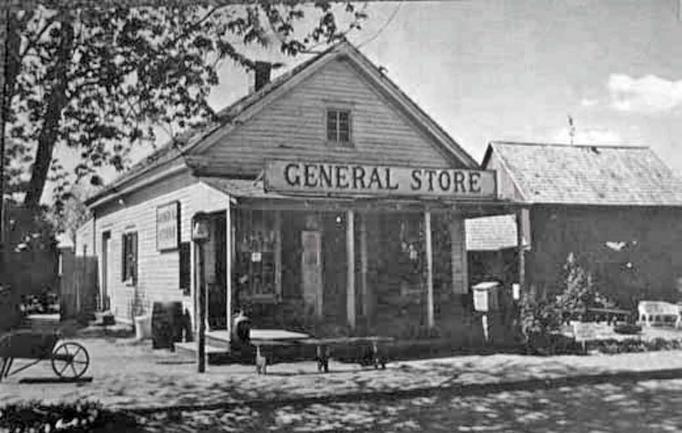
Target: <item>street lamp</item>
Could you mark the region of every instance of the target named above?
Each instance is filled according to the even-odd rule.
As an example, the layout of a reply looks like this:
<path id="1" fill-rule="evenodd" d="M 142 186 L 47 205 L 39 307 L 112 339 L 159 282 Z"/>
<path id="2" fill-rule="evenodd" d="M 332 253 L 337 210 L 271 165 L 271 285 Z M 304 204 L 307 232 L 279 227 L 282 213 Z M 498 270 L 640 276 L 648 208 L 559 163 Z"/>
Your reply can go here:
<path id="1" fill-rule="evenodd" d="M 206 310 L 206 298 L 205 269 L 204 260 L 205 252 L 204 250 L 206 242 L 210 239 L 209 220 L 209 215 L 203 212 L 196 213 L 192 220 L 192 240 L 197 245 L 198 261 L 198 280 L 197 295 L 199 309 L 198 314 L 197 345 L 198 367 L 198 372 L 201 373 L 205 372 L 206 360 L 205 352 Z"/>

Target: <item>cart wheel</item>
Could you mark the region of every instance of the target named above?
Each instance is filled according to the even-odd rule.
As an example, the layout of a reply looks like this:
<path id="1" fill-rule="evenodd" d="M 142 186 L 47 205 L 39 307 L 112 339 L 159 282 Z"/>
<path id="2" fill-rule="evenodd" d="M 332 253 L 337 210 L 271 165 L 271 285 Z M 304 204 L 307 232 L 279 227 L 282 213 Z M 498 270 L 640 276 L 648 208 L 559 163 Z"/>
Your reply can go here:
<path id="1" fill-rule="evenodd" d="M 60 344 L 56 347 L 51 356 L 51 364 L 53 369 L 57 376 L 74 379 L 81 377 L 85 372 L 89 365 L 89 355 L 86 349 L 78 343 L 72 342 L 68 342 Z"/>

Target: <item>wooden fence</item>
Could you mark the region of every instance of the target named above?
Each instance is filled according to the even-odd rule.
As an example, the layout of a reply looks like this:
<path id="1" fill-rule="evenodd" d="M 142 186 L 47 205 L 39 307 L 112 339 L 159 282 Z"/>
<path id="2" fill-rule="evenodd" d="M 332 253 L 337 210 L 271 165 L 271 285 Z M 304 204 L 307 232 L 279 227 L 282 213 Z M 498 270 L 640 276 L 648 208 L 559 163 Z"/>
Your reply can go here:
<path id="1" fill-rule="evenodd" d="M 60 303 L 61 320 L 70 319 L 79 317 L 80 313 L 87 314 L 94 313 L 97 307 L 98 285 L 98 269 L 97 257 L 93 256 L 76 256 L 72 248 L 61 248 Z"/>

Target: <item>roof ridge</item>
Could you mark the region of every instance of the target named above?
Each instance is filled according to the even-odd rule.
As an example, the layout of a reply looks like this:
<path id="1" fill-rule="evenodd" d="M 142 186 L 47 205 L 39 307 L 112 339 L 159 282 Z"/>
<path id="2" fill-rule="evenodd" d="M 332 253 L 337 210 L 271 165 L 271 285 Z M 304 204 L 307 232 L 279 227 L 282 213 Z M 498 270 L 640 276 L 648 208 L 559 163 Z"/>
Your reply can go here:
<path id="1" fill-rule="evenodd" d="M 489 144 L 494 145 L 504 144 L 511 145 L 535 146 L 554 147 L 564 147 L 587 148 L 606 148 L 629 149 L 651 149 L 651 146 L 641 145 L 608 144 L 578 144 L 562 143 L 540 142 L 525 142 L 519 141 L 497 140 L 489 141 Z"/>

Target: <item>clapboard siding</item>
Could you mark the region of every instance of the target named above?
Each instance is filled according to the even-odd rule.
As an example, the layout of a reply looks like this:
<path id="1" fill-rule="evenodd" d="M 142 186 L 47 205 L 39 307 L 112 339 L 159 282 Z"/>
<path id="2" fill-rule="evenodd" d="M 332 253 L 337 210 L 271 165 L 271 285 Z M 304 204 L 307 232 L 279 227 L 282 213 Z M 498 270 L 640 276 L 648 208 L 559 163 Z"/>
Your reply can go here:
<path id="1" fill-rule="evenodd" d="M 321 160 L 373 163 L 379 164 L 445 167 L 451 165 L 452 156 L 441 150 L 402 113 L 365 81 L 355 69 L 342 59 L 331 62 L 284 95 L 270 104 L 247 122 L 226 133 L 216 133 L 215 144 L 205 150 L 203 155 L 214 164 L 229 169 L 237 160 L 242 170 L 247 169 L 256 173 L 262 169 L 264 161 L 269 158 Z M 326 136 L 325 111 L 327 107 L 351 108 L 353 149 L 339 148 L 327 143 Z"/>
<path id="2" fill-rule="evenodd" d="M 180 242 L 187 242 L 191 240 L 191 218 L 198 211 L 215 211 L 227 208 L 227 196 L 193 179 L 187 175 L 180 175 L 147 187 L 123 199 L 123 203 L 116 203 L 103 210 L 97 221 L 97 239 L 101 240 L 103 231 L 111 231 L 111 237 L 107 268 L 110 274 L 108 292 L 111 302 L 111 308 L 118 319 L 126 321 L 132 318 L 132 303 L 136 298 L 143 308 L 147 308 L 155 301 L 182 301 L 191 313 L 191 300 L 184 298 L 179 287 L 179 250 L 159 252 L 156 246 L 156 211 L 158 206 L 176 201 L 180 202 Z M 124 233 L 133 231 L 138 233 L 138 277 L 136 286 L 126 285 L 122 280 L 122 237 Z M 102 253 L 98 250 L 101 269 Z"/>
<path id="3" fill-rule="evenodd" d="M 498 197 L 499 199 L 515 201 L 524 201 L 524 198 L 518 189 L 511 175 L 498 154 L 493 151 L 490 156 L 485 167 L 486 170 L 492 170 L 496 171 L 497 179 Z"/>

